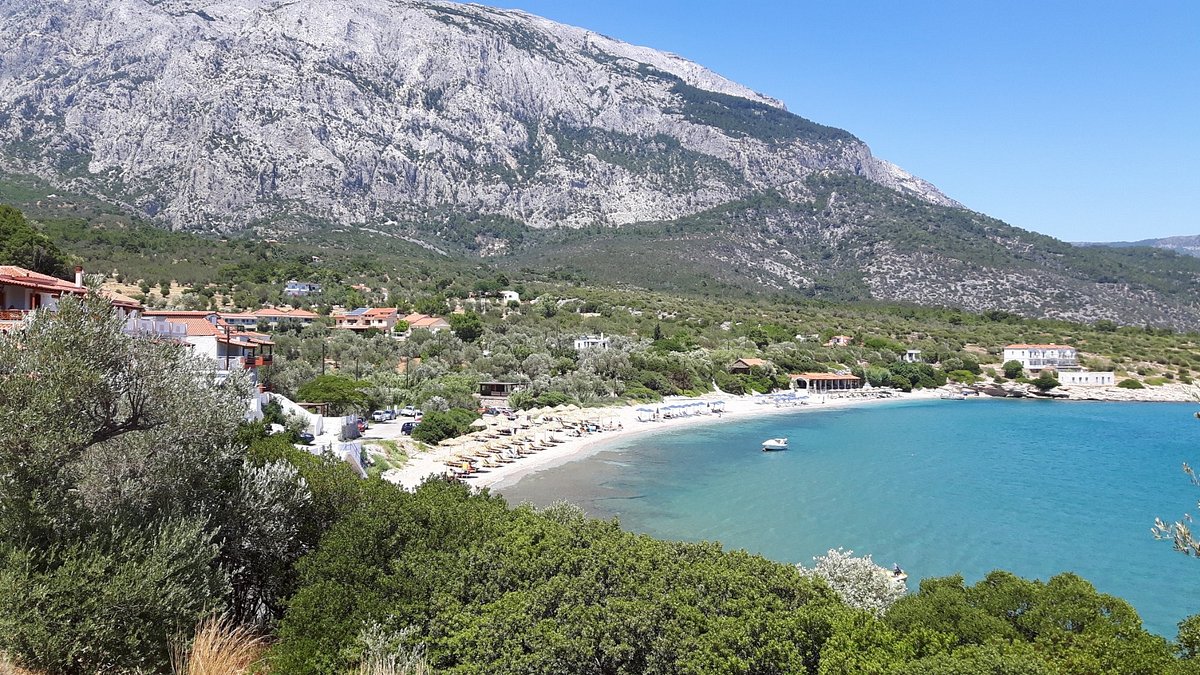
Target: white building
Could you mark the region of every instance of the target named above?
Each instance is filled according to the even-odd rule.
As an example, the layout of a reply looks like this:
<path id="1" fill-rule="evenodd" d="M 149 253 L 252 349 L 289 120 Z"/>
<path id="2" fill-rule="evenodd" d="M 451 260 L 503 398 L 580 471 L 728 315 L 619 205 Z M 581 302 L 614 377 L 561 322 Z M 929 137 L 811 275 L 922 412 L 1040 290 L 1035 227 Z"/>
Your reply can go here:
<path id="1" fill-rule="evenodd" d="M 283 294 L 293 297 L 305 296 L 311 294 L 321 292 L 321 284 L 306 282 L 301 282 L 297 280 L 290 280 L 286 283 Z"/>
<path id="2" fill-rule="evenodd" d="M 1061 385 L 1066 386 L 1115 386 L 1115 374 L 1111 372 L 1087 371 L 1065 371 L 1058 373 L 1057 378 Z"/>
<path id="3" fill-rule="evenodd" d="M 607 349 L 609 346 L 609 338 L 602 334 L 598 336 L 588 335 L 580 336 L 574 340 L 574 350 L 581 351 L 588 349 L 595 348 Z"/>
<path id="4" fill-rule="evenodd" d="M 900 358 L 901 362 L 912 363 L 917 363 L 921 361 L 921 350 L 917 349 L 908 349 Z"/>
<path id="5" fill-rule="evenodd" d="M 1018 361 L 1030 373 L 1035 374 L 1044 368 L 1049 368 L 1057 371 L 1067 369 L 1079 369 L 1076 349 L 1073 347 L 1054 344 L 1013 344 L 1005 347 L 1003 353 L 1003 362 Z"/>
<path id="6" fill-rule="evenodd" d="M 506 305 L 510 302 L 520 302 L 520 296 L 516 291 L 506 290 L 499 291 L 501 302 Z"/>

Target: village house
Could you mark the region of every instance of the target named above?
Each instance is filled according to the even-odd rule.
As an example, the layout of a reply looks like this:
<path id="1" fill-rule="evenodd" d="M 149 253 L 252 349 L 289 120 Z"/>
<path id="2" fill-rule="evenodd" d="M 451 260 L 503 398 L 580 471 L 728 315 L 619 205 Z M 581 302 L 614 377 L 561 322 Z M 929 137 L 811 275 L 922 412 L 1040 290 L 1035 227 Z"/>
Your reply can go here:
<path id="1" fill-rule="evenodd" d="M 425 329 L 435 333 L 444 330 L 449 330 L 450 326 L 449 322 L 443 318 L 417 313 L 412 313 L 402 318 L 408 325 L 408 335 L 415 329 Z"/>
<path id="2" fill-rule="evenodd" d="M 740 358 L 730 365 L 728 370 L 732 374 L 742 374 L 749 375 L 754 367 L 766 367 L 770 362 L 766 360 L 757 358 Z"/>
<path id="3" fill-rule="evenodd" d="M 53 311 L 57 309 L 59 300 L 65 295 L 84 296 L 88 291 L 83 282 L 83 267 L 75 267 L 75 279 L 73 283 L 16 266 L 0 266 L 0 332 L 5 332 L 34 312 L 43 309 Z M 140 317 L 144 307 L 136 300 L 112 291 L 101 291 L 101 295 L 107 299 L 120 317 L 127 321 L 124 330 L 127 334 L 180 340 L 183 336 L 183 327 L 175 326 L 163 321 L 148 321 Z"/>
<path id="4" fill-rule="evenodd" d="M 257 328 L 258 319 L 254 313 L 247 312 L 245 313 L 225 313 L 223 312 L 218 314 L 219 318 L 226 323 L 233 326 L 244 329 L 253 330 Z"/>
<path id="5" fill-rule="evenodd" d="M 284 310 L 269 307 L 252 312 L 258 326 L 274 329 L 290 325 L 298 325 L 305 327 L 312 325 L 320 316 L 316 313 L 299 308 Z"/>
<path id="6" fill-rule="evenodd" d="M 921 350 L 917 349 L 907 349 L 904 354 L 900 356 L 900 361 L 908 363 L 917 363 L 921 362 Z"/>
<path id="7" fill-rule="evenodd" d="M 840 335 L 834 335 L 830 340 L 825 343 L 825 346 L 841 346 L 845 347 L 851 345 L 853 340 L 852 336 Z"/>
<path id="8" fill-rule="evenodd" d="M 1073 347 L 1054 344 L 1012 344 L 1005 347 L 1003 351 L 1003 362 L 1015 361 L 1020 362 L 1026 370 L 1035 375 L 1044 368 L 1049 368 L 1057 371 L 1067 369 L 1078 369 L 1077 350 Z"/>
<path id="9" fill-rule="evenodd" d="M 196 311 L 148 310 L 143 313 L 142 318 L 149 321 L 156 320 L 183 327 L 183 342 L 192 346 L 195 354 L 207 357 L 215 362 L 218 379 L 236 370 L 245 370 L 249 372 L 252 383 L 257 384 L 259 380 L 258 368 L 271 364 L 273 357 L 273 342 L 269 336 L 240 328 L 224 322 L 216 312 Z"/>
<path id="10" fill-rule="evenodd" d="M 285 286 L 283 291 L 284 295 L 292 297 L 299 297 L 321 292 L 322 288 L 320 284 L 307 282 L 301 282 L 293 279 L 288 281 Z"/>
<path id="11" fill-rule="evenodd" d="M 84 296 L 87 291 L 83 283 L 83 267 L 76 267 L 74 283 L 12 265 L 0 265 L 0 330 L 4 330 L 21 321 L 30 313 L 42 308 L 56 309 L 59 299 L 65 295 Z"/>
<path id="12" fill-rule="evenodd" d="M 584 335 L 579 337 L 574 340 L 574 348 L 576 352 L 594 348 L 607 349 L 610 343 L 610 339 L 602 334 L 598 336 L 590 335 Z"/>
<path id="13" fill-rule="evenodd" d="M 1057 373 L 1057 378 L 1061 385 L 1066 386 L 1115 386 L 1115 372 L 1078 370 L 1078 371 L 1063 371 Z"/>
<path id="14" fill-rule="evenodd" d="M 337 313 L 333 315 L 335 322 L 335 328 L 359 331 L 373 329 L 387 333 L 391 333 L 399 319 L 398 310 L 394 308 L 359 308 L 347 312 Z"/>

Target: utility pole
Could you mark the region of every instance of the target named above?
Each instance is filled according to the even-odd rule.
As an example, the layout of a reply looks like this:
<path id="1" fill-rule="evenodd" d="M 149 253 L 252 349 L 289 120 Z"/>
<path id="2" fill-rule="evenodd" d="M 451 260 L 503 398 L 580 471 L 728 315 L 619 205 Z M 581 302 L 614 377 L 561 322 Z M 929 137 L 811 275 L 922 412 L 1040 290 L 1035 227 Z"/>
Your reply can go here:
<path id="1" fill-rule="evenodd" d="M 326 355 L 326 343 L 323 337 L 322 339 L 321 352 L 321 375 L 324 376 L 325 375 Z"/>

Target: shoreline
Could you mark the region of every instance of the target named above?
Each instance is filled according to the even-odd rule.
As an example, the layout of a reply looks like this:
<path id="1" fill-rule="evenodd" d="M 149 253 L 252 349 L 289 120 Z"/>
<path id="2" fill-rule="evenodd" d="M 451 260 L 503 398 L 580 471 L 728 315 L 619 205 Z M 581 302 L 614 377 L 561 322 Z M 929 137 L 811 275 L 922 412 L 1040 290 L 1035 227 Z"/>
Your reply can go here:
<path id="1" fill-rule="evenodd" d="M 588 455 L 602 445 L 638 435 L 672 430 L 689 426 L 793 412 L 811 412 L 852 408 L 881 403 L 938 399 L 945 391 L 953 391 L 960 387 L 895 392 L 888 397 L 845 397 L 817 395 L 808 404 L 777 406 L 764 402 L 764 395 L 725 395 L 714 393 L 699 397 L 670 397 L 657 404 L 635 404 L 605 408 L 571 409 L 562 413 L 551 412 L 552 419 L 564 417 L 577 423 L 588 420 L 604 426 L 606 430 L 565 437 L 557 423 L 532 424 L 527 416 L 523 416 L 525 432 L 518 432 L 517 436 L 556 436 L 562 442 L 506 464 L 485 468 L 462 479 L 476 488 L 497 490 L 514 485 L 526 476 Z M 446 475 L 446 463 L 463 450 L 484 440 L 479 434 L 467 434 L 412 456 L 406 466 L 386 472 L 382 478 L 406 489 L 414 489 L 431 475 Z M 1144 402 L 1183 402 L 1200 401 L 1200 387 L 1176 383 L 1156 390 L 1130 390 L 1111 387 L 1064 387 L 1071 397 L 1054 399 L 1059 401 Z M 712 403 L 724 401 L 724 411 L 648 421 L 639 419 L 639 409 L 658 408 L 681 403 Z M 492 418 L 487 432 L 513 423 L 501 418 Z"/>
<path id="2" fill-rule="evenodd" d="M 526 476 L 586 456 L 601 445 L 639 435 L 713 423 L 792 412 L 804 413 L 852 408 L 875 404 L 938 399 L 943 391 L 933 389 L 894 394 L 886 397 L 863 397 L 843 398 L 816 396 L 808 404 L 779 406 L 763 402 L 764 396 L 736 396 L 711 394 L 696 398 L 671 397 L 657 404 L 640 404 L 606 408 L 591 408 L 572 411 L 568 415 L 577 420 L 589 419 L 614 428 L 567 437 L 557 445 L 523 457 L 511 463 L 484 469 L 463 479 L 468 484 L 480 489 L 498 489 L 513 485 Z M 413 489 L 431 475 L 445 475 L 446 461 L 478 439 L 469 434 L 412 457 L 404 467 L 388 472 L 383 478 L 406 489 Z M 640 421 L 638 408 L 657 408 L 680 403 L 711 403 L 723 400 L 725 406 L 720 414 L 708 412 L 703 414 L 648 421 Z M 547 428 L 538 429 L 530 428 L 532 434 L 563 434 Z"/>

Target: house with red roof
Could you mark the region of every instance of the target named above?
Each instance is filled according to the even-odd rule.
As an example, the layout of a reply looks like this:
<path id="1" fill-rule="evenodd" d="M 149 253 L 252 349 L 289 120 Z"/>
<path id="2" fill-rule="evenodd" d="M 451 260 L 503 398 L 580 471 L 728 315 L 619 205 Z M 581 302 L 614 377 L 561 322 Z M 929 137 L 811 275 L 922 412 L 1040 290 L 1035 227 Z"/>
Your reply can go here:
<path id="1" fill-rule="evenodd" d="M 1003 362 L 1018 361 L 1029 372 L 1035 374 L 1046 368 L 1055 370 L 1072 369 L 1079 368 L 1076 348 L 1070 346 L 1054 344 L 1010 344 L 1003 349 Z"/>
<path id="2" fill-rule="evenodd" d="M 364 308 L 333 314 L 336 328 L 358 331 L 364 331 L 370 329 L 374 329 L 387 333 L 391 333 L 399 319 L 398 310 L 394 308 Z"/>
<path id="3" fill-rule="evenodd" d="M 185 333 L 182 341 L 194 347 L 195 353 L 211 358 L 215 363 L 219 373 L 243 369 L 250 372 L 252 381 L 258 383 L 258 368 L 268 365 L 273 361 L 273 342 L 269 336 L 226 323 L 216 312 L 200 311 L 155 310 L 143 312 L 143 319 L 165 321 L 177 326 L 183 326 Z"/>
<path id="4" fill-rule="evenodd" d="M 309 326 L 319 318 L 318 313 L 298 308 L 284 310 L 276 308 L 264 308 L 250 313 L 255 317 L 259 327 L 266 326 L 272 328 L 277 328 L 281 326 L 298 324 L 305 327 Z"/>
<path id="5" fill-rule="evenodd" d="M 0 330 L 22 320 L 30 313 L 39 309 L 56 309 L 59 299 L 65 295 L 82 297 L 88 292 L 83 283 L 83 267 L 75 267 L 75 283 L 12 265 L 0 265 Z"/>
<path id="6" fill-rule="evenodd" d="M 446 319 L 439 317 L 417 313 L 412 313 L 402 318 L 409 326 L 408 335 L 415 329 L 425 329 L 435 333 L 444 330 L 450 329 L 450 324 Z"/>

